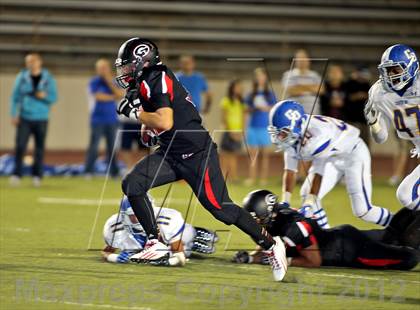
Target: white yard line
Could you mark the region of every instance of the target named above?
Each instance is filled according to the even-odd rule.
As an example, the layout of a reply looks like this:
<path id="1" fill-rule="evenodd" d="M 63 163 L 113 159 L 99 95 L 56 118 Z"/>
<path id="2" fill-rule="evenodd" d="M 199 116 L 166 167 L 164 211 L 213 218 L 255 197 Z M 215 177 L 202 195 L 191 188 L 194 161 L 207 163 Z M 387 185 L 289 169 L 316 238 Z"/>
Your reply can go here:
<path id="1" fill-rule="evenodd" d="M 98 206 L 99 202 L 103 205 L 114 205 L 118 208 L 120 201 L 120 199 L 77 199 L 73 198 L 55 197 L 38 197 L 38 202 L 48 204 L 52 204 L 75 205 L 85 205 Z M 179 204 L 188 203 L 187 199 L 177 199 L 171 198 L 171 204 Z M 157 198 L 156 201 L 158 203 L 162 202 L 163 198 Z"/>
<path id="2" fill-rule="evenodd" d="M 108 304 L 103 304 L 83 303 L 67 301 L 57 301 L 42 299 L 34 299 L 33 302 L 55 303 L 58 305 L 62 304 L 69 305 L 73 305 L 81 307 L 94 307 L 98 308 L 115 309 L 119 309 L 124 310 L 128 309 L 135 310 L 153 310 L 152 308 L 148 307 L 125 306 L 120 306 Z"/>
<path id="3" fill-rule="evenodd" d="M 102 200 L 94 199 L 77 199 L 71 198 L 51 197 L 39 197 L 37 201 L 41 203 L 52 204 L 77 205 L 88 205 L 97 206 L 101 201 Z M 118 206 L 120 201 L 119 199 L 103 199 L 102 202 L 103 205 L 114 205 Z"/>

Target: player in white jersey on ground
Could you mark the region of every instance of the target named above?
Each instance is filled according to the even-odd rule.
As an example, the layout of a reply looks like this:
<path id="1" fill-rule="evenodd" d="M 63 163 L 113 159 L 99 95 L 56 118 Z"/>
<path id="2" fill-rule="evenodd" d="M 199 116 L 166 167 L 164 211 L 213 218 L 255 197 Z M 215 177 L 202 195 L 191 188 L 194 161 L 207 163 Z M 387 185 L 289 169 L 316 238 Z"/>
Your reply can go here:
<path id="1" fill-rule="evenodd" d="M 380 75 L 380 79 L 372 86 L 369 92 L 369 99 L 365 109 L 365 115 L 370 127 L 371 133 L 374 139 L 378 143 L 382 143 L 386 141 L 388 137 L 388 130 L 393 124 L 399 138 L 412 141 L 414 147 L 411 151 L 412 157 L 420 158 L 420 82 L 419 63 L 414 50 L 408 46 L 401 44 L 397 44 L 386 49 L 382 56 L 381 63 L 378 67 Z M 407 176 L 404 179 L 397 189 L 397 198 L 403 206 L 413 210 L 420 210 L 420 164 Z"/>
<path id="2" fill-rule="evenodd" d="M 390 211 L 384 208 L 373 205 L 371 201 L 372 186 L 371 181 L 371 160 L 369 151 L 366 145 L 360 137 L 358 129 L 342 121 L 333 118 L 316 115 L 311 116 L 304 113 L 303 107 L 296 101 L 286 100 L 277 103 L 270 112 L 270 125 L 268 129 L 272 141 L 280 151 L 284 151 L 285 166 L 283 178 L 283 203 L 289 206 L 294 185 L 299 161 L 313 161 L 307 177 L 301 189 L 301 194 L 303 202 L 301 212 L 308 217 L 315 217 L 320 227 L 325 228 L 329 227 L 327 216 L 321 204 L 322 198 L 330 191 L 343 176 L 350 199 L 353 214 L 363 220 L 384 226 L 388 225 L 392 217 Z"/>
<path id="3" fill-rule="evenodd" d="M 143 249 L 147 239 L 146 233 L 135 215 L 127 198 L 125 197 L 121 200 L 120 212 L 113 215 L 107 220 L 104 226 L 103 233 L 106 247 L 102 253 L 103 257 L 109 262 L 120 263 L 125 263 L 130 261 L 147 262 L 161 265 L 178 266 L 183 266 L 192 252 L 207 254 L 212 254 L 215 250 L 215 244 L 218 240 L 217 233 L 203 228 L 195 227 L 185 222 L 180 212 L 174 209 L 153 207 L 156 219 L 159 229 L 159 236 L 163 244 L 168 245 L 159 250 L 162 253 L 151 252 L 148 257 L 143 259 L 144 253 Z M 153 256 L 155 253 L 158 257 L 155 261 Z M 117 249 L 120 250 L 119 254 L 115 253 Z M 141 252 L 142 257 L 138 257 Z"/>

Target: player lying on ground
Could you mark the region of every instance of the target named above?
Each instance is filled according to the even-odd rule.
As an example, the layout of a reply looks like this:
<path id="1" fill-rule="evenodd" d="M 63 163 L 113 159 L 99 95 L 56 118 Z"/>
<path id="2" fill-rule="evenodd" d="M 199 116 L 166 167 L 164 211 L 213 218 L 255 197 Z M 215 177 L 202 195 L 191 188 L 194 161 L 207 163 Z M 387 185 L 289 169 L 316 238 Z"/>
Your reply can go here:
<path id="1" fill-rule="evenodd" d="M 302 267 L 312 267 L 329 266 L 380 269 L 391 269 L 408 270 L 414 268 L 418 262 L 418 252 L 411 247 L 390 245 L 383 242 L 385 239 L 394 244 L 408 244 L 418 248 L 420 244 L 420 224 L 418 220 L 420 216 L 420 212 L 413 211 L 404 209 L 397 213 L 387 229 L 368 231 L 361 231 L 350 225 L 344 225 L 322 230 L 315 220 L 305 217 L 296 210 L 292 209 L 285 204 L 278 203 L 277 198 L 272 192 L 265 190 L 258 190 L 248 194 L 244 201 L 244 208 L 260 221 L 273 236 L 281 236 L 287 247 L 288 262 L 291 266 Z M 240 263 L 264 263 L 264 254 L 258 250 L 250 254 L 245 251 L 239 251 L 232 261 Z M 416 226 L 410 228 L 411 224 Z"/>
<path id="2" fill-rule="evenodd" d="M 159 146 L 156 151 L 140 160 L 124 178 L 122 182 L 122 190 L 127 197 L 148 238 L 140 257 L 145 258 L 156 248 L 162 247 L 158 240 L 158 230 L 151 203 L 146 193 L 152 188 L 183 179 L 189 184 L 200 202 L 215 218 L 228 225 L 234 225 L 247 234 L 259 245 L 268 251 L 275 280 L 281 282 L 287 270 L 284 244 L 279 238 L 274 239 L 266 233 L 245 210 L 234 204 L 231 200 L 220 168 L 216 145 L 207 131 L 202 125 L 202 121 L 188 93 L 175 77 L 172 71 L 161 62 L 157 46 L 151 41 L 133 37 L 120 47 L 116 61 L 117 75 L 116 79 L 120 86 L 127 89 L 126 97 L 119 104 L 118 113 L 141 123 L 144 128 L 154 132 L 154 138 Z"/>
<path id="3" fill-rule="evenodd" d="M 390 211 L 384 208 L 372 205 L 371 198 L 372 185 L 371 178 L 371 158 L 367 146 L 359 136 L 360 130 L 342 121 L 328 117 L 316 115 L 311 116 L 304 113 L 304 109 L 298 102 L 287 100 L 278 103 L 271 109 L 268 129 L 273 143 L 279 151 L 284 151 L 283 199 L 284 203 L 290 203 L 291 195 L 295 185 L 296 174 L 300 160 L 312 162 L 308 175 L 301 189 L 304 210 L 310 215 L 314 215 L 320 227 L 329 228 L 327 216 L 321 204 L 322 198 L 331 191 L 340 179 L 344 178 L 352 209 L 354 215 L 366 221 L 384 226 L 388 225 L 392 217 Z"/>
<path id="4" fill-rule="evenodd" d="M 415 147 L 411 151 L 412 157 L 420 158 L 420 82 L 419 63 L 414 50 L 406 45 L 398 44 L 390 47 L 383 53 L 381 63 L 378 67 L 380 75 L 380 79 L 370 88 L 368 102 L 365 108 L 365 116 L 369 125 L 372 136 L 377 143 L 384 143 L 388 137 L 388 129 L 393 125 L 397 132 L 398 138 L 406 140 L 411 140 Z M 418 166 L 402 181 L 397 190 L 397 198 L 404 207 L 414 210 L 420 210 L 420 165 L 416 165 Z"/>
<path id="5" fill-rule="evenodd" d="M 217 234 L 210 230 L 193 226 L 185 222 L 180 212 L 169 208 L 160 208 L 153 206 L 154 213 L 159 229 L 159 237 L 166 246 L 161 249 L 162 253 L 168 253 L 168 255 L 153 262 L 155 264 L 174 266 L 183 266 L 186 262 L 186 257 L 190 256 L 192 252 L 210 254 L 215 252 L 215 244 L 218 240 Z M 132 260 L 136 260 L 135 255 L 143 250 L 147 240 L 147 236 L 143 228 L 137 219 L 126 196 L 121 201 L 120 208 L 120 212 L 111 216 L 104 225 L 103 234 L 106 246 L 102 253 L 103 257 L 109 262 L 118 263 L 126 263 Z M 119 254 L 114 253 L 119 250 Z"/>

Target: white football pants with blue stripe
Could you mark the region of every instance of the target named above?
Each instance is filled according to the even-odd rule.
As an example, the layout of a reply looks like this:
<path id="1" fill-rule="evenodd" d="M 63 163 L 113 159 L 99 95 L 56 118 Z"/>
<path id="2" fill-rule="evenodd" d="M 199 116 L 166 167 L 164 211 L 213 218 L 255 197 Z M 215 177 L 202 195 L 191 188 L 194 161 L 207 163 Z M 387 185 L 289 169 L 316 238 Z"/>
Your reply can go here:
<path id="1" fill-rule="evenodd" d="M 390 222 L 392 218 L 392 214 L 388 209 L 373 205 L 371 201 L 372 188 L 371 175 L 371 159 L 369 151 L 365 143 L 361 140 L 351 154 L 346 160 L 330 162 L 326 164 L 321 184 L 320 190 L 318 194 L 319 202 L 314 211 L 314 217 L 320 218 L 319 225 L 324 228 L 328 228 L 328 220 L 320 202 L 323 197 L 332 190 L 337 183 L 344 177 L 347 191 L 350 198 L 353 214 L 367 222 L 378 224 L 386 227 Z M 301 189 L 301 195 L 304 200 L 309 193 L 310 185 L 314 176 L 314 173 L 311 167 L 308 177 L 307 177 Z"/>
<path id="2" fill-rule="evenodd" d="M 420 211 L 420 165 L 419 165 L 407 176 L 406 176 L 399 186 L 396 194 L 398 199 L 403 206 L 412 210 L 416 211 Z"/>

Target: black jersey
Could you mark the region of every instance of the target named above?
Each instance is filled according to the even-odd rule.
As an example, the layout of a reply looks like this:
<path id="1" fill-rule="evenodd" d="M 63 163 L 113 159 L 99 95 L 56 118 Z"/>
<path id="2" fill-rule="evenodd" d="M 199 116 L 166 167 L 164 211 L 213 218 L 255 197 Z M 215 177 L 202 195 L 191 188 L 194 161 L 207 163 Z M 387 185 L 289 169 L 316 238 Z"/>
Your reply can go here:
<path id="1" fill-rule="evenodd" d="M 404 247 L 390 246 L 384 243 L 376 241 L 367 234 L 350 225 L 343 225 L 324 230 L 319 227 L 316 221 L 304 217 L 296 211 L 292 209 L 282 209 L 266 229 L 273 236 L 280 236 L 286 244 L 286 256 L 293 257 L 299 256 L 299 251 L 313 245 L 317 245 L 321 255 L 323 266 L 341 266 L 363 268 L 384 268 L 408 270 L 416 266 L 417 260 L 415 252 L 408 248 Z"/>
<path id="2" fill-rule="evenodd" d="M 327 266 L 341 266 L 343 263 L 343 258 L 345 250 L 344 243 L 346 235 L 340 227 L 324 230 L 320 228 L 316 221 L 303 216 L 293 209 L 282 209 L 266 230 L 273 236 L 280 236 L 286 244 L 286 253 L 288 257 L 298 257 L 300 251 L 312 245 L 317 245 L 321 255 L 322 261 L 322 265 Z"/>
<path id="3" fill-rule="evenodd" d="M 280 236 L 286 244 L 287 256 L 294 257 L 299 255 L 299 251 L 310 246 L 315 244 L 324 243 L 325 239 L 320 228 L 315 221 L 304 217 L 295 210 L 293 209 L 281 209 L 272 222 L 268 225 L 267 230 L 272 236 Z"/>
<path id="4" fill-rule="evenodd" d="M 353 238 L 354 233 L 348 233 L 349 228 L 354 228 L 349 225 L 344 225 L 329 229 L 321 229 L 315 220 L 306 218 L 293 209 L 282 209 L 271 223 L 267 230 L 272 236 L 280 236 L 286 244 L 286 253 L 288 257 L 298 257 L 300 251 L 312 245 L 316 245 L 320 252 L 323 266 L 342 266 L 346 264 L 345 256 L 349 253 L 354 251 L 353 241 L 347 240 Z"/>
<path id="5" fill-rule="evenodd" d="M 190 96 L 186 90 L 177 79 L 171 70 L 165 66 L 161 65 L 157 65 L 144 70 L 142 77 L 139 83 L 139 99 L 145 112 L 154 112 L 160 108 L 168 107 L 173 109 L 173 114 L 174 120 L 172 129 L 165 131 L 154 130 L 158 135 L 158 143 L 163 150 L 169 149 L 170 154 L 190 156 L 193 154 L 203 150 L 213 143 L 207 131 L 202 125 L 202 120 L 192 101 Z"/>

